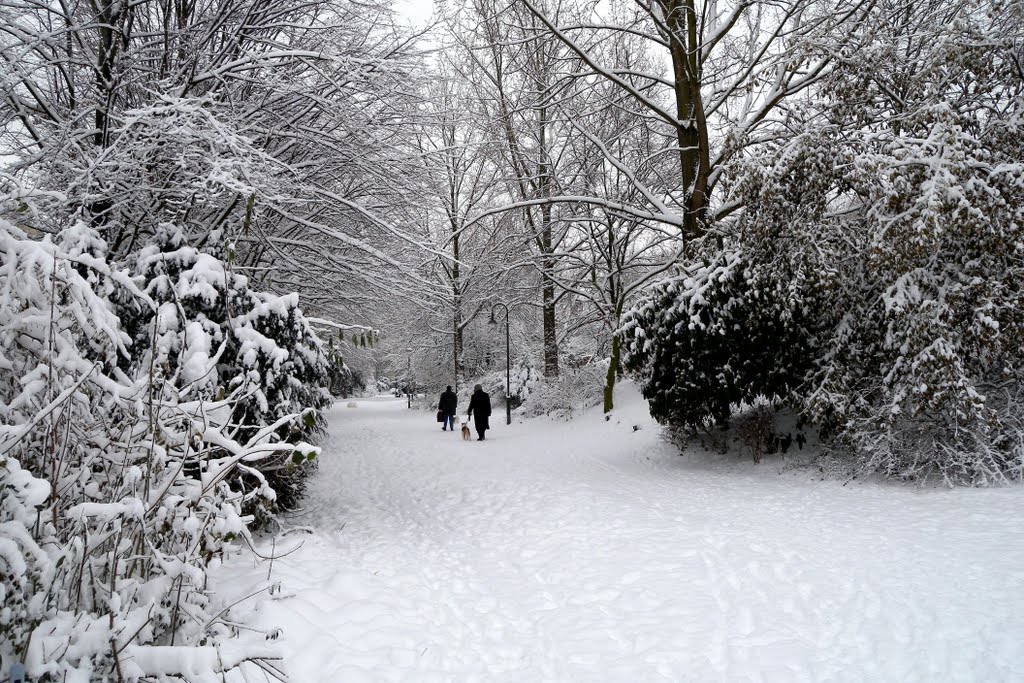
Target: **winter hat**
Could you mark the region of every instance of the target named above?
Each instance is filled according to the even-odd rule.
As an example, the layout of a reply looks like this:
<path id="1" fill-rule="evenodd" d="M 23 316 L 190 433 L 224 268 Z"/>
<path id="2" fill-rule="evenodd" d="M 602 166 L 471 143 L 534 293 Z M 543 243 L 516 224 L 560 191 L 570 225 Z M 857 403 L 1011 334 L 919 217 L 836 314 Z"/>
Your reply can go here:
<path id="1" fill-rule="evenodd" d="M 482 386 L 480 384 L 476 384 L 474 387 L 474 391 L 480 391 L 482 390 Z"/>
<path id="2" fill-rule="evenodd" d="M 450 385 L 448 385 L 446 389 L 447 391 L 451 391 L 452 390 L 452 386 Z"/>

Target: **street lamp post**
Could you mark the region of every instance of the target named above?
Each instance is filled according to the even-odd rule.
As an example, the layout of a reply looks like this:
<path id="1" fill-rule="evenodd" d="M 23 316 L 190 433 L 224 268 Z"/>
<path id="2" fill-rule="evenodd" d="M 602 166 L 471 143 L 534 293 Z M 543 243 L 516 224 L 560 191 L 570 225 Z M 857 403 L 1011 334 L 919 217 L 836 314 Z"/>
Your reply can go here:
<path id="1" fill-rule="evenodd" d="M 407 405 L 408 409 L 411 409 L 412 384 L 411 365 L 411 354 L 413 349 L 410 347 L 406 349 L 408 361 L 407 368 L 407 398 L 408 402 Z"/>
<path id="2" fill-rule="evenodd" d="M 506 414 L 506 424 L 511 425 L 511 406 L 510 383 L 510 344 L 509 321 L 509 311 L 508 306 L 503 303 L 497 303 L 492 306 L 490 321 L 491 324 L 497 324 L 495 317 L 495 309 L 499 307 L 504 308 L 505 315 L 506 349 L 506 379 L 505 392 Z"/>

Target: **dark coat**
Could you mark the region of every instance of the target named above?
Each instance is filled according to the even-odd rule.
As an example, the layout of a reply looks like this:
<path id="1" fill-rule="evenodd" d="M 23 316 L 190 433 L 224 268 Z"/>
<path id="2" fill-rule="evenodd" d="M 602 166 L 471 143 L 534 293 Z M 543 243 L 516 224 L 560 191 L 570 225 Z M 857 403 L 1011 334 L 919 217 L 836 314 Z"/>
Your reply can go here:
<path id="1" fill-rule="evenodd" d="M 475 424 L 478 430 L 481 428 L 485 429 L 489 428 L 489 423 L 488 418 L 491 414 L 491 405 L 488 393 L 481 390 L 473 393 L 469 405 L 468 412 L 468 416 L 473 416 Z"/>
<path id="2" fill-rule="evenodd" d="M 447 391 L 447 390 L 441 393 L 438 406 L 438 410 L 447 415 L 455 415 L 457 412 L 457 395 L 452 391 Z"/>

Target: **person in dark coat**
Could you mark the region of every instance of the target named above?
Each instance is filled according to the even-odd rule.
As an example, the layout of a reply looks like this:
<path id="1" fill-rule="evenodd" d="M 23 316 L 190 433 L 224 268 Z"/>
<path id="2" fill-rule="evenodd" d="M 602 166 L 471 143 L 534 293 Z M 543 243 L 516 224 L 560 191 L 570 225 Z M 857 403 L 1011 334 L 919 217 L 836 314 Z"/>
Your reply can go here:
<path id="1" fill-rule="evenodd" d="M 457 412 L 457 396 L 453 391 L 451 385 L 448 385 L 446 389 L 440 396 L 438 407 L 439 412 L 441 412 L 443 417 L 443 425 L 442 430 L 446 432 L 449 428 L 454 431 L 454 423 Z"/>
<path id="2" fill-rule="evenodd" d="M 469 403 L 468 416 L 473 417 L 475 426 L 478 436 L 478 440 L 484 440 L 485 431 L 489 428 L 489 417 L 491 413 L 491 406 L 489 395 L 483 391 L 481 385 L 477 384 L 474 388 L 474 392 Z"/>

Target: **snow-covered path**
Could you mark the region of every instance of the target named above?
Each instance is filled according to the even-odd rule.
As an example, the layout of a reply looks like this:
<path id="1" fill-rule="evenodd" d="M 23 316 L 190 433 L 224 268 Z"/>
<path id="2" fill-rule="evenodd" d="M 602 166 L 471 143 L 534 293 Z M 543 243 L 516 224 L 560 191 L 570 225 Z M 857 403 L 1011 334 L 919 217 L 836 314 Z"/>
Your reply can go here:
<path id="1" fill-rule="evenodd" d="M 919 490 L 889 485 L 810 481 L 807 472 L 782 474 L 768 462 L 756 468 L 738 459 L 719 465 L 675 455 L 661 440 L 635 395 L 611 422 L 594 413 L 568 423 L 536 420 L 506 427 L 501 414 L 484 444 L 441 431 L 428 415 L 388 399 L 359 401 L 355 409 L 340 402 L 330 415 L 331 430 L 305 512 L 291 522 L 315 528 L 298 551 L 273 563 L 273 580 L 282 582 L 284 594 L 246 603 L 233 616 L 261 628 L 282 627 L 281 645 L 293 683 L 343 681 L 1024 681 L 1024 530 L 1020 521 L 1024 490 Z M 267 566 L 239 556 L 221 571 L 222 592 L 239 595 L 266 580 Z M 277 545 L 278 552 L 298 543 L 294 533 Z"/>

